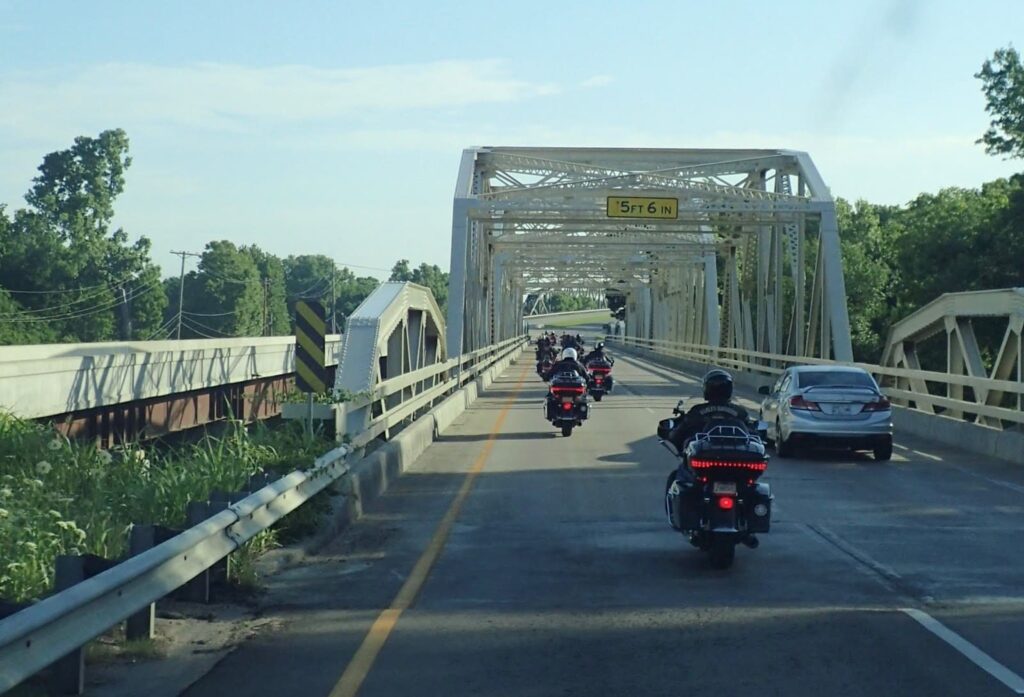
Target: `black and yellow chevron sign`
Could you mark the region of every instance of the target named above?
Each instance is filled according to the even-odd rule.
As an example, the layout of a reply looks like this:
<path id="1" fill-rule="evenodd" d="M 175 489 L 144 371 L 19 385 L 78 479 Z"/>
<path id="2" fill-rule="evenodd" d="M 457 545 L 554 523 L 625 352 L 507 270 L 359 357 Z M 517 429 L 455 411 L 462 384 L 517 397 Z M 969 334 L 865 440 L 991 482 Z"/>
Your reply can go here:
<path id="1" fill-rule="evenodd" d="M 295 353 L 296 375 L 296 387 L 303 392 L 320 394 L 327 392 L 325 361 L 325 340 L 326 328 L 325 309 L 320 302 L 308 300 L 300 300 L 295 305 L 296 347 Z"/>

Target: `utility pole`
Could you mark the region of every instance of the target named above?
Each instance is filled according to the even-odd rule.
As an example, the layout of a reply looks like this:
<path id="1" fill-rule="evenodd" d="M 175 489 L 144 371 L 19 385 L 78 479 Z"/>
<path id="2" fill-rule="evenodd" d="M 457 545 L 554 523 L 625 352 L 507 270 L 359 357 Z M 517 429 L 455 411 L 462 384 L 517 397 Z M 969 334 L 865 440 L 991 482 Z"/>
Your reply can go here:
<path id="1" fill-rule="evenodd" d="M 122 341 L 127 341 L 131 339 L 132 331 L 131 315 L 129 301 L 125 287 L 122 285 L 118 287 L 121 297 L 121 320 L 120 325 Z"/>
<path id="2" fill-rule="evenodd" d="M 332 259 L 331 288 L 331 334 L 337 334 L 336 321 L 336 301 L 335 278 L 336 267 Z"/>
<path id="3" fill-rule="evenodd" d="M 183 311 L 184 278 L 185 274 L 185 260 L 187 256 L 201 257 L 201 254 L 194 253 L 183 251 L 173 251 L 170 253 L 181 256 L 181 266 L 179 288 L 179 306 L 177 318 L 177 329 L 176 336 L 177 340 L 181 340 L 181 335 Z"/>
<path id="4" fill-rule="evenodd" d="M 263 309 L 262 330 L 261 335 L 266 336 L 268 328 L 268 303 L 270 278 L 263 278 Z"/>

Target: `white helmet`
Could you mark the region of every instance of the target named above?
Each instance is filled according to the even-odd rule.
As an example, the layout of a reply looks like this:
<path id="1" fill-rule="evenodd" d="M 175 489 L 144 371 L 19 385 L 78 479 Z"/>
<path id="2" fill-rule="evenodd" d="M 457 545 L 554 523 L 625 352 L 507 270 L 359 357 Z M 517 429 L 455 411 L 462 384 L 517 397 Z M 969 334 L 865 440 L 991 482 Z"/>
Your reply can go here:
<path id="1" fill-rule="evenodd" d="M 577 360 L 577 351 L 573 348 L 567 348 L 563 350 L 561 357 L 564 360 L 570 359 L 573 360 Z"/>

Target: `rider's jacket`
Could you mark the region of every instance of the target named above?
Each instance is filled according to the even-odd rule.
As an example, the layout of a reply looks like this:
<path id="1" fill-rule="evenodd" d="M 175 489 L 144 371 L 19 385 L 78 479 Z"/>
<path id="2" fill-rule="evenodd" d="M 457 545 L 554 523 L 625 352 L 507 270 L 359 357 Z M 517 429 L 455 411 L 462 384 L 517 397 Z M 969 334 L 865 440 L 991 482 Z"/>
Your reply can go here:
<path id="1" fill-rule="evenodd" d="M 681 451 L 688 440 L 708 426 L 712 420 L 720 420 L 739 421 L 745 424 L 749 422 L 749 415 L 745 408 L 732 402 L 724 404 L 715 404 L 705 402 L 692 407 L 678 423 L 670 434 L 670 441 Z"/>
<path id="2" fill-rule="evenodd" d="M 583 364 L 576 360 L 572 359 L 561 359 L 553 364 L 549 374 L 553 376 L 562 373 L 569 372 L 578 374 L 580 377 L 587 378 L 587 371 Z"/>
<path id="3" fill-rule="evenodd" d="M 603 349 L 595 349 L 587 354 L 583 359 L 583 363 L 586 364 L 593 360 L 608 360 L 608 356 L 605 354 Z"/>

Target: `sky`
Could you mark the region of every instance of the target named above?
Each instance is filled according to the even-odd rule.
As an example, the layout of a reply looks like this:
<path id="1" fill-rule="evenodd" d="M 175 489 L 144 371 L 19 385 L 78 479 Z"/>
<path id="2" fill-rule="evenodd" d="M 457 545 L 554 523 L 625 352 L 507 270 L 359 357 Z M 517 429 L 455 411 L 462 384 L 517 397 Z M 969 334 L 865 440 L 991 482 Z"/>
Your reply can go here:
<path id="1" fill-rule="evenodd" d="M 947 186 L 970 187 L 1023 170 L 1024 164 L 986 155 L 976 141 L 989 122 L 976 73 L 993 50 L 1011 44 L 1024 48 L 1024 0 L 872 0 L 837 2 L 819 0 L 612 2 L 359 2 L 184 0 L 169 2 L 0 0 L 0 203 L 19 208 L 44 153 L 69 147 L 75 137 L 118 127 L 129 133 L 133 161 L 114 221 L 133 237 L 145 235 L 153 241 L 153 259 L 171 276 L 179 267 L 170 250 L 200 251 L 210 239 L 256 244 L 277 255 L 322 253 L 365 274 L 382 276 L 399 257 L 448 267 L 453 187 L 462 148 L 480 145 L 724 148 L 784 148 L 808 151 L 835 196 L 896 205 Z"/>

